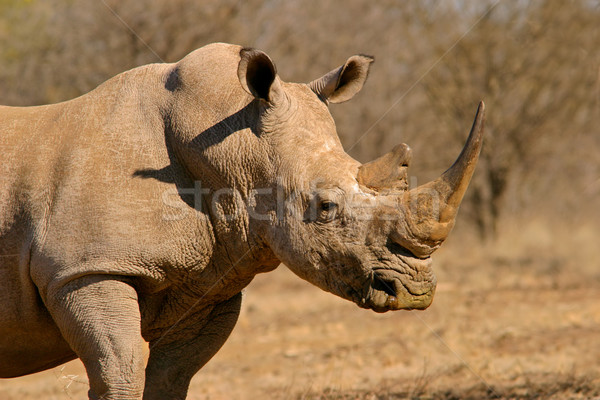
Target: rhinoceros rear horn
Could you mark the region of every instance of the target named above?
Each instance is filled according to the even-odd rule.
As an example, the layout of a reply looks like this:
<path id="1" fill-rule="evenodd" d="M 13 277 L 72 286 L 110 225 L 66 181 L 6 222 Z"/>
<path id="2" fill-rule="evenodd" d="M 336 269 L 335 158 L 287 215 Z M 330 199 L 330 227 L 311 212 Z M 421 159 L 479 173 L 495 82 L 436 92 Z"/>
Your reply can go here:
<path id="1" fill-rule="evenodd" d="M 311 82 L 309 86 L 324 102 L 339 103 L 349 100 L 357 93 L 361 90 L 367 78 L 370 65 L 374 60 L 373 56 L 361 55 L 356 55 L 349 58 L 344 65 L 329 72 L 322 77 Z"/>
<path id="2" fill-rule="evenodd" d="M 238 68 L 238 77 L 242 86 L 245 90 L 256 98 L 271 103 L 278 97 L 281 92 L 280 84 L 277 78 L 277 73 L 275 65 L 267 54 L 259 50 L 248 48 L 243 48 L 240 52 L 240 62 Z"/>
<path id="3" fill-rule="evenodd" d="M 375 160 L 362 165 L 359 169 L 357 177 L 357 181 L 365 186 L 378 191 L 385 189 L 404 189 L 407 184 L 407 169 L 412 157 L 412 151 L 407 144 L 401 144 L 396 146 L 389 152 Z"/>

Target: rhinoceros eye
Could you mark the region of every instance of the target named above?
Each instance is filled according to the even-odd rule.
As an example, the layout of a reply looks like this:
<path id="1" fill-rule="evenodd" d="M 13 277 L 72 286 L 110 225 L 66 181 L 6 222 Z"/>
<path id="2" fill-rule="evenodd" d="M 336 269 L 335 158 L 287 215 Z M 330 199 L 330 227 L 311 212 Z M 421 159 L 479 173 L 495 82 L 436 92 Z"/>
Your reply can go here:
<path id="1" fill-rule="evenodd" d="M 337 206 L 334 202 L 330 201 L 323 201 L 320 206 L 321 210 L 325 211 L 329 211 L 335 209 Z"/>
<path id="2" fill-rule="evenodd" d="M 320 202 L 319 207 L 319 220 L 326 222 L 332 221 L 335 217 L 338 206 L 335 202 L 327 200 Z"/>

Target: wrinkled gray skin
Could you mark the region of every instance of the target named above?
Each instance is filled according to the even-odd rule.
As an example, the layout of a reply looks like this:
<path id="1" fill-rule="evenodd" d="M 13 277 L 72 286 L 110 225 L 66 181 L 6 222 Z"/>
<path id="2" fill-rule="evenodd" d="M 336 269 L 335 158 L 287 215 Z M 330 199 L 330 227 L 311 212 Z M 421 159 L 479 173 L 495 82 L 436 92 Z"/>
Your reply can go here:
<path id="1" fill-rule="evenodd" d="M 238 316 L 242 290 L 257 273 L 270 271 L 282 262 L 301 277 L 323 289 L 376 311 L 426 308 L 432 301 L 435 285 L 429 256 L 447 236 L 476 162 L 481 143 L 482 107 L 466 147 L 454 166 L 434 182 L 408 191 L 406 181 L 410 149 L 402 144 L 380 159 L 362 166 L 343 151 L 327 104 L 348 100 L 363 87 L 372 58 L 360 55 L 308 85 L 281 82 L 269 57 L 259 51 L 216 43 L 195 51 L 176 64 L 147 65 L 118 75 L 88 94 L 61 104 L 24 108 L 0 107 L 0 377 L 14 377 L 47 369 L 78 357 L 85 365 L 90 383 L 90 399 L 185 399 L 190 378 L 217 352 L 232 330 Z M 143 339 L 151 343 L 148 364 L 144 366 Z"/>

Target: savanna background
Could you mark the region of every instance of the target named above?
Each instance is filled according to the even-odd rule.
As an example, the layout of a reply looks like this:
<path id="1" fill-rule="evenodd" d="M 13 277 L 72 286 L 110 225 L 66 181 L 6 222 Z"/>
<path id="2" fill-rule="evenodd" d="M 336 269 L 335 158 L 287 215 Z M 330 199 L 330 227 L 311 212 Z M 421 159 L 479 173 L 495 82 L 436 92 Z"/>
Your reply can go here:
<path id="1" fill-rule="evenodd" d="M 195 48 L 220 40 L 263 49 L 272 57 L 283 80 L 307 82 L 343 63 L 353 53 L 373 54 L 376 60 L 364 90 L 349 103 L 330 106 L 347 152 L 364 163 L 403 141 L 413 147 L 412 185 L 420 184 L 438 175 L 449 166 L 462 148 L 479 99 L 487 104 L 486 136 L 481 159 L 451 237 L 433 258 L 439 284 L 434 304 L 426 311 L 375 314 L 323 292 L 292 275 L 284 266 L 257 278 L 247 289 L 239 322 L 227 344 L 193 380 L 188 399 L 535 399 L 600 398 L 600 2 L 588 0 L 550 1 L 400 1 L 166 0 L 144 1 L 0 0 L 0 104 L 27 106 L 62 101 L 83 94 L 119 72 L 147 63 L 176 61 Z M 82 363 L 75 361 L 45 372 L 21 378 L 0 381 L 0 400 L 85 398 L 87 385 Z"/>

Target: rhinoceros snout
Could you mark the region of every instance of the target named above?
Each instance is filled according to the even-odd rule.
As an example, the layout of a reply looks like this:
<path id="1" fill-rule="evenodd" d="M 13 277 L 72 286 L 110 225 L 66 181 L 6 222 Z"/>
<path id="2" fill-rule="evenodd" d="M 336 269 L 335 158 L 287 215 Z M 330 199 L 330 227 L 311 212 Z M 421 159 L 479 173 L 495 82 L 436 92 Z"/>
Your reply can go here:
<path id="1" fill-rule="evenodd" d="M 379 269 L 374 271 L 366 289 L 367 295 L 363 302 L 362 306 L 369 308 L 377 312 L 384 312 L 392 310 L 396 310 L 425 309 L 431 305 L 434 296 L 436 285 L 436 281 L 435 277 L 432 273 L 421 275 L 419 281 L 415 280 L 411 275 L 389 269 Z"/>

